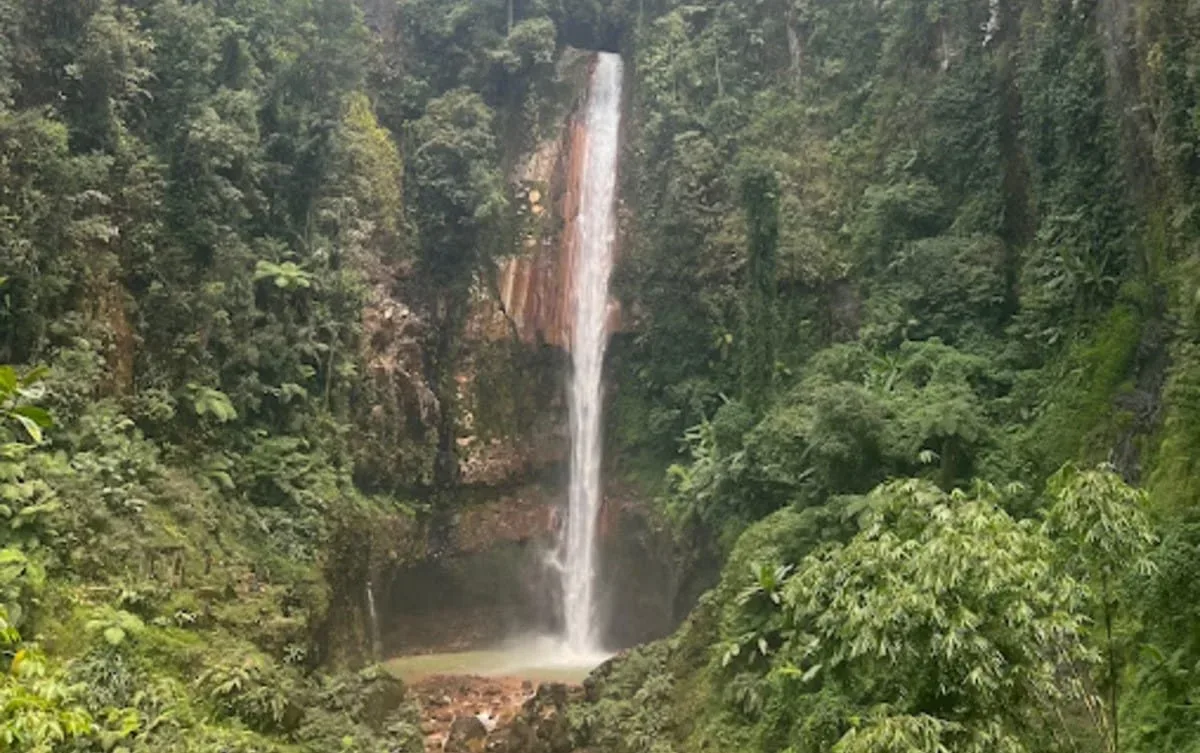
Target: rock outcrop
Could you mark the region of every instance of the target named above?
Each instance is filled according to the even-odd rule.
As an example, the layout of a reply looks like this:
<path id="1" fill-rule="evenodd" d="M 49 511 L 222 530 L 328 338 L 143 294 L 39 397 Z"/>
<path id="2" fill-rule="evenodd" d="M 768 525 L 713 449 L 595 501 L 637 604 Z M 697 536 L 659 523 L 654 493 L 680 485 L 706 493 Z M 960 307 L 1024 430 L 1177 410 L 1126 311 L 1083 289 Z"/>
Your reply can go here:
<path id="1" fill-rule="evenodd" d="M 512 159 L 508 182 L 517 221 L 510 248 L 476 278 L 449 382 L 433 384 L 427 372 L 431 313 L 405 300 L 421 301 L 420 292 L 406 289 L 413 275 L 402 267 L 364 269 L 374 295 L 362 318 L 366 355 L 365 393 L 354 397 L 365 412 L 356 471 L 367 487 L 411 489 L 415 498 L 436 492 L 435 515 L 396 520 L 395 531 L 348 533 L 343 555 L 330 561 L 337 587 L 323 642 L 369 644 L 373 635 L 385 654 L 473 649 L 520 631 L 556 631 L 559 579 L 549 565 L 566 501 L 568 421 L 565 397 L 573 300 L 575 218 L 578 212 L 577 182 L 587 150 L 587 132 L 580 120 L 591 55 L 567 52 L 560 72 L 561 120 L 523 157 Z M 600 598 L 635 606 L 609 618 L 609 636 L 617 646 L 666 634 L 676 621 L 680 594 L 690 591 L 674 560 L 670 534 L 658 530 L 627 496 L 604 507 L 600 523 L 602 556 L 610 573 Z M 434 468 L 448 460 L 455 464 L 452 487 L 437 487 Z M 379 624 L 370 625 L 368 600 L 374 601 Z M 619 316 L 611 306 L 610 329 Z"/>
<path id="2" fill-rule="evenodd" d="M 569 702 L 582 699 L 582 688 L 558 683 L 548 683 L 538 687 L 536 693 L 525 702 L 520 713 L 494 732 L 487 743 L 487 750 L 493 753 L 572 753 L 574 748 L 571 724 L 567 712 Z"/>
<path id="3" fill-rule="evenodd" d="M 444 753 L 483 753 L 489 732 L 484 724 L 477 716 L 472 715 L 456 716 L 449 729 L 449 733 L 443 747 Z"/>
<path id="4" fill-rule="evenodd" d="M 568 705 L 582 701 L 586 692 L 581 686 L 562 683 L 543 683 L 535 689 L 531 681 L 510 677 L 491 677 L 434 675 L 418 681 L 411 689 L 421 711 L 421 723 L 426 753 L 572 753 L 575 738 L 568 714 Z"/>

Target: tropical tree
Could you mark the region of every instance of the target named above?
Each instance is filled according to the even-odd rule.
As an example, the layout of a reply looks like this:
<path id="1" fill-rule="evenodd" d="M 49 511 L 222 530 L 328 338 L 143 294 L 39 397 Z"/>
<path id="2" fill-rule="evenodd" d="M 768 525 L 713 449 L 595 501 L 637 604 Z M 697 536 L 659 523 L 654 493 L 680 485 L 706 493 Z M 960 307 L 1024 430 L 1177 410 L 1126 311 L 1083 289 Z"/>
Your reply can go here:
<path id="1" fill-rule="evenodd" d="M 1067 577 L 1079 578 L 1087 587 L 1088 604 L 1102 632 L 1101 639 L 1105 661 L 1105 672 L 1101 684 L 1107 696 L 1106 732 L 1108 751 L 1120 750 L 1119 720 L 1120 674 L 1131 648 L 1130 637 L 1119 632 L 1121 621 L 1130 617 L 1130 607 L 1134 599 L 1134 578 L 1151 574 L 1155 566 L 1151 554 L 1156 538 L 1146 512 L 1146 493 L 1125 483 L 1113 466 L 1106 464 L 1086 471 L 1068 463 L 1049 480 L 1047 491 L 1052 500 L 1045 517 L 1045 529 L 1059 544 L 1060 560 Z"/>
<path id="2" fill-rule="evenodd" d="M 1083 686 L 1066 680 L 1072 668 L 1092 660 L 1084 642 L 1083 592 L 1074 578 L 1054 572 L 1055 545 L 1033 523 L 1014 520 L 1002 510 L 1000 492 L 986 485 L 948 494 L 927 481 L 899 480 L 879 486 L 867 498 L 862 531 L 846 544 L 828 547 L 804 559 L 784 588 L 784 609 L 788 611 L 793 635 L 781 652 L 783 670 L 802 692 L 830 692 L 840 698 L 845 732 L 831 748 L 839 753 L 883 753 L 887 751 L 953 751 L 957 753 L 1017 752 L 1068 734 L 1060 719 L 1063 709 L 1088 701 Z"/>

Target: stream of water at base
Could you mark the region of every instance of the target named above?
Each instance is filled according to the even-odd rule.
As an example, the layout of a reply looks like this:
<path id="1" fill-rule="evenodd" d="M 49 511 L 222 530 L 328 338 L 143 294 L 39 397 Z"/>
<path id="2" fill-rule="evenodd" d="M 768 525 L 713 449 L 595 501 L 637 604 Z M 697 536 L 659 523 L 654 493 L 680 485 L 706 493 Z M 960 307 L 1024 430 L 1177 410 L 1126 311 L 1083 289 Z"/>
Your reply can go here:
<path id="1" fill-rule="evenodd" d="M 396 657 L 383 664 L 388 670 L 408 683 L 418 682 L 429 677 L 444 675 L 457 676 L 514 677 L 535 682 L 556 682 L 579 683 L 596 667 L 609 657 L 606 653 L 588 654 L 567 651 L 559 636 L 541 636 L 516 639 L 487 649 Z"/>

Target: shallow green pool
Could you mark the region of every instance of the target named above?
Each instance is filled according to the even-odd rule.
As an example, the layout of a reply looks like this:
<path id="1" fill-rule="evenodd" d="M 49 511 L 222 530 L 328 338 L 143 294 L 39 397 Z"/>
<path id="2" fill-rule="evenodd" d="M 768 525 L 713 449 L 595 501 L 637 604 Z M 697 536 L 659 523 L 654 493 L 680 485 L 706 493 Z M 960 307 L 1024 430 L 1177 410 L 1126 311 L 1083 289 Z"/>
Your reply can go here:
<path id="1" fill-rule="evenodd" d="M 552 639 L 530 639 L 511 643 L 484 650 L 405 656 L 389 659 L 383 666 L 409 684 L 434 675 L 470 675 L 515 677 L 536 682 L 581 682 L 589 672 L 610 656 L 602 653 L 577 653 L 566 650 L 560 643 Z"/>

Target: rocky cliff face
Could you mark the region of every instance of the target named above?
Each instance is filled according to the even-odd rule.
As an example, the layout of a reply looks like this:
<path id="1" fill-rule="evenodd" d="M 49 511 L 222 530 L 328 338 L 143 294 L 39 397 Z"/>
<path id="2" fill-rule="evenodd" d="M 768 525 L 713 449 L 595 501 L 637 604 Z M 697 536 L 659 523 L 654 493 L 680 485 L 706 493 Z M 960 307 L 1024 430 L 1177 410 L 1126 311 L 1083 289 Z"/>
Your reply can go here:
<path id="1" fill-rule="evenodd" d="M 572 241 L 574 217 L 578 210 L 576 192 L 571 189 L 577 178 L 583 151 L 586 147 L 586 132 L 573 118 L 557 139 L 543 142 L 523 167 L 520 178 L 522 210 L 530 220 L 531 227 L 514 253 L 499 260 L 497 271 L 496 307 L 517 338 L 527 344 L 543 343 L 567 349 L 570 338 L 572 284 L 576 249 Z"/>
<path id="2" fill-rule="evenodd" d="M 473 648 L 518 632 L 555 630 L 560 617 L 553 610 L 558 579 L 546 565 L 566 501 L 568 433 L 565 397 L 576 250 L 572 242 L 578 206 L 577 184 L 587 144 L 580 118 L 591 54 L 567 52 L 559 72 L 565 94 L 559 126 L 512 163 L 509 179 L 516 231 L 510 248 L 477 276 L 454 378 L 454 420 L 458 486 L 441 492 L 436 517 L 397 520 L 392 531 L 347 532 L 345 556 L 330 564 L 344 571 L 333 582 L 370 583 L 381 625 L 371 628 L 365 587 L 354 585 L 337 592 L 325 644 L 334 646 L 340 632 L 363 653 L 375 631 L 385 654 Z M 364 444 L 376 450 L 366 474 L 398 474 L 430 484 L 436 436 L 444 408 L 425 375 L 423 344 L 428 341 L 428 324 L 420 311 L 404 303 L 406 270 L 373 270 L 375 301 L 364 313 L 370 383 Z M 626 645 L 668 633 L 691 596 L 691 581 L 676 567 L 670 534 L 657 529 L 630 493 L 612 493 L 604 511 L 602 556 L 613 577 L 604 587 L 610 626 L 607 633 L 614 645 Z"/>
<path id="3" fill-rule="evenodd" d="M 529 487 L 509 496 L 463 509 L 444 530 L 425 532 L 440 547 L 413 563 L 398 562 L 375 575 L 385 654 L 469 650 L 522 634 L 558 632 L 562 617 L 556 612 L 558 577 L 546 564 L 555 544 L 561 493 L 553 487 Z M 657 528 L 640 507 L 610 497 L 600 552 L 607 573 L 600 596 L 606 611 L 605 641 L 612 646 L 628 646 L 668 634 L 691 605 L 697 580 L 679 567 L 669 533 Z"/>
<path id="4" fill-rule="evenodd" d="M 334 585 L 328 620 L 317 637 L 326 652 L 324 659 L 338 665 L 370 661 L 373 641 L 381 651 L 377 658 L 404 654 L 477 649 L 521 634 L 558 632 L 562 617 L 556 610 L 559 579 L 546 563 L 555 546 L 563 494 L 560 484 L 526 485 L 483 501 L 472 501 L 447 520 L 397 517 L 391 524 L 366 530 L 347 528 L 334 550 L 328 579 Z M 622 495 L 610 495 L 606 501 L 600 553 L 606 575 L 599 596 L 605 623 L 603 637 L 607 645 L 622 648 L 669 634 L 712 577 L 680 560 L 671 533 L 662 529 L 641 505 Z M 378 622 L 372 625 L 368 597 L 373 600 Z"/>
<path id="5" fill-rule="evenodd" d="M 586 132 L 578 118 L 585 95 L 590 55 L 570 51 L 564 55 L 559 74 L 566 94 L 559 126 L 515 162 L 509 178 L 517 230 L 511 248 L 480 274 L 464 333 L 465 354 L 456 377 L 460 410 L 458 443 L 462 483 L 469 486 L 515 484 L 565 463 L 567 442 L 564 390 L 572 313 L 574 259 L 573 222 L 578 211 L 576 185 L 586 147 Z"/>
<path id="6" fill-rule="evenodd" d="M 368 483 L 408 486 L 418 491 L 433 484 L 437 427 L 453 424 L 457 482 L 466 487 L 499 487 L 522 483 L 564 462 L 566 413 L 563 392 L 571 312 L 573 259 L 572 220 L 577 211 L 573 180 L 586 145 L 576 115 L 585 93 L 589 55 L 569 50 L 562 55 L 558 75 L 558 124 L 520 154 L 507 155 L 510 217 L 496 232 L 504 236 L 503 250 L 476 273 L 454 358 L 452 399 L 429 374 L 432 311 L 422 310 L 423 291 L 415 288 L 413 269 L 364 269 L 374 295 L 363 316 L 367 386 L 357 402 L 364 404 L 366 432 L 361 441 L 369 461 L 361 471 Z"/>

